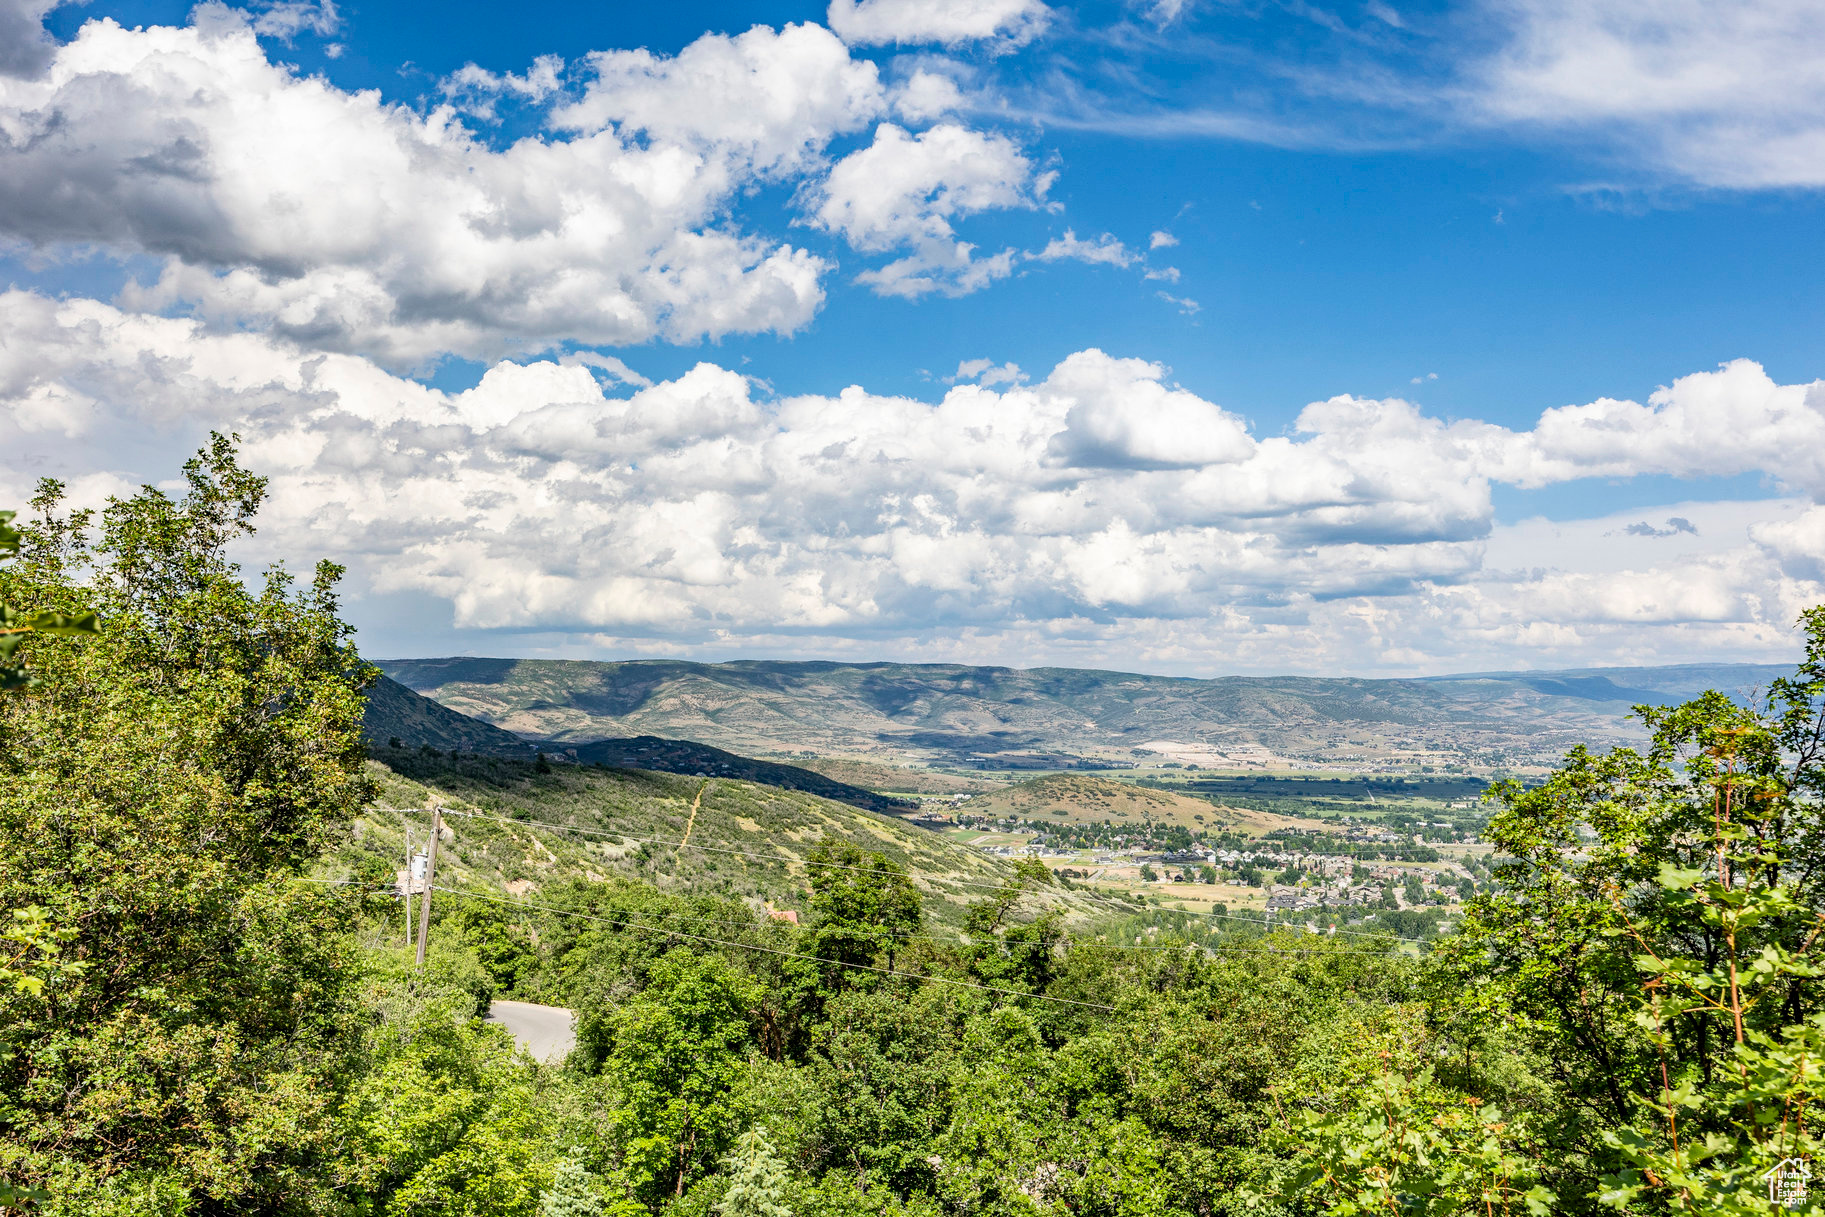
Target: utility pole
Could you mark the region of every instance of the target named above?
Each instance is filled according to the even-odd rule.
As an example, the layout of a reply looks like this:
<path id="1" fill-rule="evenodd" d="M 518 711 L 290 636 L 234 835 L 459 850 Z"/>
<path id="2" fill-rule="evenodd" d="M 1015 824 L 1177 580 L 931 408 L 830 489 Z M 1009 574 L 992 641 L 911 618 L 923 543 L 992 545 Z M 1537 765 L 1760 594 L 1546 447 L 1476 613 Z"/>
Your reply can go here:
<path id="1" fill-rule="evenodd" d="M 408 951 L 413 948 L 413 936 L 410 897 L 413 878 L 413 864 L 410 825 L 408 821 L 405 827 L 405 876 L 402 888 L 405 919 L 405 944 Z"/>
<path id="2" fill-rule="evenodd" d="M 433 816 L 428 850 L 424 892 L 420 910 L 416 961 L 417 967 L 422 971 L 425 961 L 430 925 L 430 919 L 435 863 L 441 831 L 441 809 L 435 806 L 431 809 Z"/>

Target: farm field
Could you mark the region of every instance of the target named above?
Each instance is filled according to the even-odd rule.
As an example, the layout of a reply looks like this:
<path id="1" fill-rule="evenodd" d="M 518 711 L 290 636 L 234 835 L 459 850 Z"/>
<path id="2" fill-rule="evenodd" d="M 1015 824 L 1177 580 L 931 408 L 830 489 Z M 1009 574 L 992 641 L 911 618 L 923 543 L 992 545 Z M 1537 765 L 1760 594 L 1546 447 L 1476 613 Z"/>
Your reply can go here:
<path id="1" fill-rule="evenodd" d="M 957 815 L 986 820 L 1015 819 L 1036 827 L 1110 824 L 1120 828 L 1180 827 L 1194 834 L 1228 834 L 1257 839 L 1277 831 L 1341 834 L 1348 825 L 1263 808 L 1227 806 L 1210 798 L 1118 779 L 1075 774 L 1052 774 L 1032 778 L 971 799 L 956 806 Z M 1282 806 L 1305 807 L 1304 801 L 1286 801 Z M 1373 821 L 1372 815 L 1353 817 Z"/>
<path id="2" fill-rule="evenodd" d="M 1136 876 L 1127 882 L 1102 883 L 1092 880 L 1092 886 L 1105 887 L 1113 894 L 1140 892 L 1170 908 L 1178 908 L 1201 915 L 1208 915 L 1213 905 L 1221 904 L 1234 911 L 1252 911 L 1258 914 L 1264 910 L 1268 896 L 1267 889 L 1238 884 L 1166 883 L 1141 884 Z"/>
<path id="3" fill-rule="evenodd" d="M 1486 778 L 1463 776 L 1408 776 L 1313 774 L 1281 775 L 1154 771 L 1142 777 L 1149 787 L 1206 798 L 1230 807 L 1309 817 L 1341 816 L 1374 820 L 1401 814 L 1443 818 L 1452 813 L 1480 818 L 1487 813 L 1481 798 L 1489 783 Z"/>

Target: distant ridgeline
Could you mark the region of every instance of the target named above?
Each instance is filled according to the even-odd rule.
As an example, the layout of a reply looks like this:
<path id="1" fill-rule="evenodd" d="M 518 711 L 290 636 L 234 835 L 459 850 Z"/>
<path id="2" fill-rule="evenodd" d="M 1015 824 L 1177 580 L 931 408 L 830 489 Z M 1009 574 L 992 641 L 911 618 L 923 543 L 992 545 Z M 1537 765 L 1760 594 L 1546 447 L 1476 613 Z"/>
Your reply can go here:
<path id="1" fill-rule="evenodd" d="M 1480 674 L 1426 679 L 1271 677 L 1180 678 L 1097 670 L 927 664 L 746 661 L 710 664 L 665 660 L 610 662 L 451 657 L 381 661 L 389 676 L 447 706 L 528 737 L 577 745 L 605 737 L 652 735 L 701 741 L 748 755 L 845 755 L 975 770 L 1075 770 L 1128 767 L 1154 742 L 1211 744 L 1257 758 L 1260 750 L 1329 767 L 1366 767 L 1427 752 L 1484 768 L 1553 763 L 1575 744 L 1617 744 L 1645 738 L 1629 712 L 1635 703 L 1676 703 L 1710 687 L 1736 696 L 1783 673 L 1780 667 L 1744 664 Z"/>
<path id="2" fill-rule="evenodd" d="M 600 740 L 576 745 L 527 739 L 443 705 L 383 676 L 369 692 L 363 730 L 373 756 L 384 762 L 389 750 L 430 748 L 438 751 L 530 759 L 541 752 L 553 761 L 743 780 L 813 795 L 888 814 L 917 810 L 919 803 L 875 793 L 799 767 L 750 759 L 707 745 L 652 736 Z"/>

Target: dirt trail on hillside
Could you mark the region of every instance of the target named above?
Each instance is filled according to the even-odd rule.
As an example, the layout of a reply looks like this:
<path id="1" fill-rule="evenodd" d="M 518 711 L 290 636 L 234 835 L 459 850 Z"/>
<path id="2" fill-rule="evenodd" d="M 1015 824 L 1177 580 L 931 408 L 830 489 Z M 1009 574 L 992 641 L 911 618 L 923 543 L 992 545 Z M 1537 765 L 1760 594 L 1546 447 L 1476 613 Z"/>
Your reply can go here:
<path id="1" fill-rule="evenodd" d="M 694 826 L 695 817 L 700 807 L 703 796 L 711 783 L 706 781 L 699 789 L 693 802 L 683 837 L 674 853 L 675 858 L 688 843 Z"/>

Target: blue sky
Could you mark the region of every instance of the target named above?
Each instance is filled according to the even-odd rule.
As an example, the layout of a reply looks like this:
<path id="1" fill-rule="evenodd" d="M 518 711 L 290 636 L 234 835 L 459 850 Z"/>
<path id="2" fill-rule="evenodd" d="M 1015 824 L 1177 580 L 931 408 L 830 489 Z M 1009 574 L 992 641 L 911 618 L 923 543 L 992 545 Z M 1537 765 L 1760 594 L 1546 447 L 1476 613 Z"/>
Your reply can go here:
<path id="1" fill-rule="evenodd" d="M 372 653 L 893 657 L 1215 671 L 1390 672 L 1785 656 L 1796 608 L 1824 597 L 1825 485 L 1805 449 L 1824 433 L 1818 235 L 1825 157 L 1825 42 L 1797 2 L 1391 4 L 839 0 L 835 5 L 540 6 L 286 3 L 259 8 L 0 0 L 0 38 L 24 49 L 0 67 L 0 267 L 11 329 L 0 350 L 12 493 L 49 471 L 92 498 L 168 473 L 211 426 L 238 429 L 274 475 L 275 501 L 256 558 L 331 553 L 351 564 L 352 612 Z"/>

